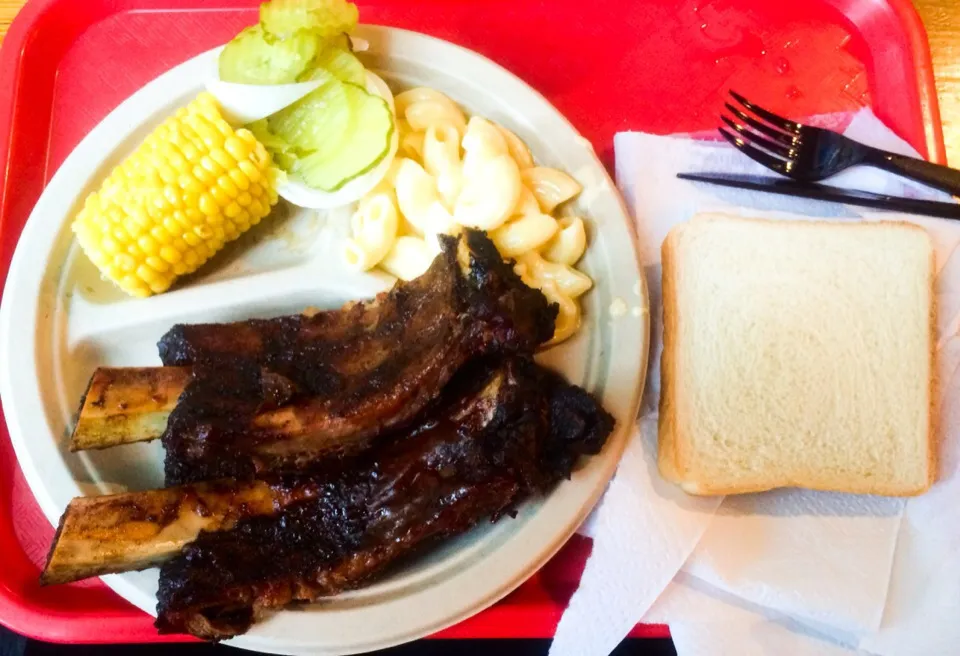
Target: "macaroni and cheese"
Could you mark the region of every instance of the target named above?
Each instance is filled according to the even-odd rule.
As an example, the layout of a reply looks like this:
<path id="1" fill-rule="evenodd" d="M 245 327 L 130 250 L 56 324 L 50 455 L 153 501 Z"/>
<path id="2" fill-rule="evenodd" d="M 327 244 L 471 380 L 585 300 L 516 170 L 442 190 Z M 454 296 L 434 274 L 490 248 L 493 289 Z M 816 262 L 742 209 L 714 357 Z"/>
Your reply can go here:
<path id="1" fill-rule="evenodd" d="M 590 277 L 574 268 L 586 249 L 586 233 L 582 217 L 554 215 L 558 206 L 580 194 L 581 186 L 563 171 L 536 165 L 527 145 L 511 131 L 476 115 L 468 119 L 452 100 L 436 90 L 420 87 L 398 94 L 395 99 L 400 144 L 398 156 L 384 180 L 361 201 L 351 221 L 352 238 L 345 245 L 345 262 L 355 270 L 369 270 L 377 266 L 406 281 L 423 274 L 439 252 L 438 234 L 456 234 L 465 227 L 487 230 L 503 257 L 514 260 L 516 272 L 526 284 L 539 289 L 560 308 L 552 344 L 567 339 L 579 329 L 581 312 L 578 298 L 593 286 Z"/>

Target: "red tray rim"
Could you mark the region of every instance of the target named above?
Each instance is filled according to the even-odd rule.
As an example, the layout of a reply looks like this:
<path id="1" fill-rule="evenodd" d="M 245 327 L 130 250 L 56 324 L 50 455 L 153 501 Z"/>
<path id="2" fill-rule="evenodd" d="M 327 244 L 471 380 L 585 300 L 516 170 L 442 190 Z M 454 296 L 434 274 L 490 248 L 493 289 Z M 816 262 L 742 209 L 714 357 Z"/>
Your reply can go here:
<path id="1" fill-rule="evenodd" d="M 15 18 L 0 48 L 0 89 L 13 89 L 7 99 L 0 99 L 0 235 L 3 231 L 9 201 L 3 192 L 14 164 L 10 158 L 14 138 L 13 123 L 20 88 L 17 83 L 21 78 L 21 55 L 26 44 L 42 30 L 36 29 L 39 22 L 58 12 L 62 15 L 72 0 L 28 0 Z M 916 68 L 917 89 L 929 160 L 946 164 L 946 154 L 932 60 L 925 28 L 919 15 L 910 0 L 885 0 L 905 31 Z M 3 577 L 4 568 L 0 568 L 0 624 L 29 638 L 60 643 L 93 643 L 108 642 L 71 636 L 71 619 L 77 622 L 82 620 L 61 613 L 53 614 L 49 610 L 18 595 Z M 458 638 L 550 637 L 563 610 L 552 606 L 531 617 L 525 611 L 520 618 L 513 610 L 495 606 L 470 620 L 443 632 L 437 637 Z M 243 0 L 128 0 L 100 4 L 98 10 L 88 12 L 89 21 L 80 30 L 121 11 L 167 8 L 176 3 L 191 8 L 245 9 Z M 664 625 L 639 625 L 630 635 L 637 637 L 666 637 L 670 633 Z M 14 538 L 12 521 L 0 516 L 0 538 Z M 108 636 L 110 625 L 125 619 L 121 617 L 103 617 L 97 622 Z M 9 258 L 0 256 L 0 295 L 9 265 Z M 0 445 L 0 457 L 15 458 L 7 442 Z M 158 636 L 158 641 L 181 641 L 191 639 L 183 636 Z M 826 0 L 842 11 L 846 0 Z M 4 425 L 0 431 L 0 440 L 8 442 Z M 10 464 L 11 474 L 18 466 L 14 459 Z M 503 631 L 510 626 L 521 629 L 522 636 L 515 630 Z M 12 556 L 18 561 L 24 555 L 20 553 Z M 86 623 L 92 618 L 84 617 L 82 621 Z"/>

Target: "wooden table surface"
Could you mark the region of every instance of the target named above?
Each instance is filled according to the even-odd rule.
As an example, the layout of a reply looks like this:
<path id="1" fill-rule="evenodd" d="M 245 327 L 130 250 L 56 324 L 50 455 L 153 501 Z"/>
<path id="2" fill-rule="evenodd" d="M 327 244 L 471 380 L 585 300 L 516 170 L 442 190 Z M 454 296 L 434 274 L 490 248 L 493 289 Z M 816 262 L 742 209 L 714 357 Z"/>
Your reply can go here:
<path id="1" fill-rule="evenodd" d="M 948 160 L 956 166 L 960 166 L 960 0 L 913 0 L 926 26 L 930 43 L 935 72 Z M 0 42 L 5 34 L 10 23 L 24 0 L 0 0 Z"/>

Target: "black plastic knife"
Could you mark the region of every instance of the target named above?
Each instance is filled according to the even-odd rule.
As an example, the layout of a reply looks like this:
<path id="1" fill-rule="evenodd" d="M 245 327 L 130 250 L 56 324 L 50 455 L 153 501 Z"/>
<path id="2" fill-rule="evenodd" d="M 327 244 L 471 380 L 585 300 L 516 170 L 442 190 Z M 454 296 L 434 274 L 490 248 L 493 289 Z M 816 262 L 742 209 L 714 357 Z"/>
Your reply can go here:
<path id="1" fill-rule="evenodd" d="M 677 178 L 736 188 L 868 207 L 883 210 L 930 216 L 949 219 L 960 219 L 960 204 L 947 202 L 905 198 L 858 190 L 845 189 L 814 183 L 799 182 L 783 178 L 763 176 L 711 173 L 678 173 Z"/>

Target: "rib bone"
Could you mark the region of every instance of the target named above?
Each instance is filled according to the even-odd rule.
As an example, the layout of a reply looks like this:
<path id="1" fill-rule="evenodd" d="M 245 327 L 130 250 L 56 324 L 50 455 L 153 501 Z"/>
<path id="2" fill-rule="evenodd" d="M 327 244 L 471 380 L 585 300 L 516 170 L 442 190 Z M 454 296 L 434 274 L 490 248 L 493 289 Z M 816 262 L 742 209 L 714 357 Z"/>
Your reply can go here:
<path id="1" fill-rule="evenodd" d="M 82 403 L 77 423 L 71 439 L 70 450 L 75 451 L 89 449 L 98 449 L 159 438 L 165 429 L 169 415 L 190 378 L 190 367 L 148 367 L 144 368 L 98 368 L 92 377 Z"/>
<path id="2" fill-rule="evenodd" d="M 171 413 L 191 378 L 191 367 L 182 366 L 134 368 L 98 368 L 93 375 L 83 399 L 77 422 L 71 438 L 70 450 L 75 451 L 106 448 L 120 445 L 154 440 L 162 436 Z M 292 394 L 290 382 L 279 376 L 264 371 L 261 376 L 264 398 L 270 401 L 263 406 L 264 411 L 255 421 L 254 426 L 278 426 L 276 407 Z"/>
<path id="3" fill-rule="evenodd" d="M 60 522 L 41 580 L 43 585 L 64 583 L 104 574 L 144 569 L 159 564 L 175 555 L 202 531 L 227 530 L 244 518 L 274 513 L 294 502 L 311 498 L 318 488 L 309 482 L 298 485 L 271 484 L 261 481 L 247 482 L 222 481 L 155 490 L 94 497 L 79 497 L 71 501 Z"/>

